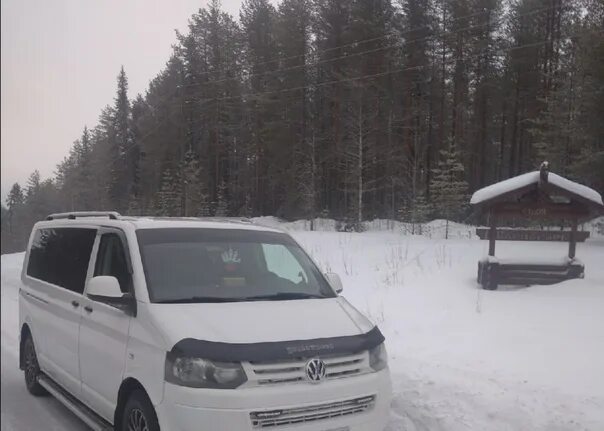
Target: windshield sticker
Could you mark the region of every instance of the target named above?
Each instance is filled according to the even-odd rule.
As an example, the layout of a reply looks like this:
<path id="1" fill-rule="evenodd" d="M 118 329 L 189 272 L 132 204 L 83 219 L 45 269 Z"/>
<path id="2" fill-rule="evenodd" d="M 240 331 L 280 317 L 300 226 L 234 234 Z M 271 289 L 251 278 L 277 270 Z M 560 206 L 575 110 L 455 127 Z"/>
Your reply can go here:
<path id="1" fill-rule="evenodd" d="M 234 263 L 237 264 L 241 262 L 238 251 L 231 248 L 230 248 L 226 251 L 224 251 L 221 255 L 224 264 L 232 264 Z"/>

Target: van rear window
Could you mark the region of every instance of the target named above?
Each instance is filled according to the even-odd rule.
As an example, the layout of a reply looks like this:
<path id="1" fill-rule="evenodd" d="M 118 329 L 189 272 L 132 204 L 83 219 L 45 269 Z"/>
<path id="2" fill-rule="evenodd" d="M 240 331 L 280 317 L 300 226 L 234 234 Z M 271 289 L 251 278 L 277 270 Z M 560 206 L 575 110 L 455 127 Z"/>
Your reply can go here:
<path id="1" fill-rule="evenodd" d="M 53 228 L 51 229 L 40 229 L 36 231 L 30 250 L 27 272 L 28 276 L 53 284 L 78 293 L 83 293 L 89 261 L 97 230 L 86 228 Z"/>

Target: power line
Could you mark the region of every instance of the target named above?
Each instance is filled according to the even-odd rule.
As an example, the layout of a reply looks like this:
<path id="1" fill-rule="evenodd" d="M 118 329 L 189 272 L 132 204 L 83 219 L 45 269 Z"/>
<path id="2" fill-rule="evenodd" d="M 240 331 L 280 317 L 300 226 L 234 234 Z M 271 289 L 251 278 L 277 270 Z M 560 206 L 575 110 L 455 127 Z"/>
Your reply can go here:
<path id="1" fill-rule="evenodd" d="M 339 79 L 283 89 L 263 92 L 251 93 L 246 93 L 234 96 L 230 96 L 217 98 L 199 99 L 197 101 L 202 103 L 258 97 L 266 95 L 271 95 L 312 88 L 312 89 L 344 82 L 353 82 L 365 79 L 371 79 L 392 74 L 421 69 L 434 66 L 431 64 L 412 66 L 377 73 L 354 77 Z M 140 138 L 130 147 L 126 149 L 110 163 L 116 163 L 122 157 L 158 130 L 167 119 L 166 117 L 150 131 Z M 494 23 L 488 22 L 486 23 L 461 29 L 451 32 L 444 32 L 440 34 L 434 34 L 404 42 L 409 43 L 424 39 L 429 39 L 439 36 L 455 34 L 477 27 L 482 27 Z M 544 40 L 538 42 L 511 47 L 510 48 L 495 50 L 501 53 L 532 47 L 540 46 L 549 42 L 549 40 Z M 514 15 L 517 17 L 524 17 L 532 15 L 548 10 L 552 10 L 560 7 L 547 7 L 538 9 L 522 14 Z M 164 101 L 175 95 L 184 86 L 180 86 L 163 98 Z M 374 40 L 379 38 L 361 40 L 352 44 L 342 45 L 338 48 L 355 45 L 359 43 Z M 375 51 L 375 49 L 343 57 L 348 58 L 357 55 L 361 55 Z M 478 53 L 471 56 L 465 56 L 462 60 L 466 60 L 480 56 L 483 53 Z M 457 18 L 457 20 L 479 15 L 485 12 L 482 12 Z M 210 81 L 202 84 L 207 85 L 220 81 Z M 387 49 L 394 46 L 377 48 L 377 50 Z M 295 67 L 308 67 L 309 63 Z M 317 62 L 313 64 L 319 64 L 322 62 Z M 323 61 L 333 61 L 333 59 Z"/>
<path id="2" fill-rule="evenodd" d="M 240 95 L 206 99 L 202 102 L 213 101 L 217 101 L 230 100 L 251 97 L 256 97 L 266 95 L 276 94 L 293 91 L 298 91 L 303 89 L 316 88 L 343 82 L 350 82 L 365 79 L 378 77 L 407 71 L 418 70 L 429 67 L 433 67 L 432 63 L 424 65 L 412 66 L 377 73 L 354 77 L 314 83 L 307 85 L 277 90 L 253 93 L 245 93 Z M 500 52 L 504 52 L 540 46 L 549 42 L 549 40 L 543 40 L 543 41 L 497 50 Z M 463 58 L 465 60 L 477 57 L 480 55 L 476 54 L 472 56 L 467 56 Z M 453 62 L 457 61 L 457 59 L 450 59 L 449 61 Z"/>
<path id="3" fill-rule="evenodd" d="M 258 76 L 269 73 L 276 73 L 338 60 L 362 55 L 396 47 L 401 47 L 399 43 L 392 45 L 362 52 L 320 61 L 300 65 L 285 69 L 280 69 L 257 74 L 248 74 L 247 77 Z M 426 28 L 431 28 L 428 26 L 424 26 L 400 32 L 394 31 L 378 37 L 364 39 L 318 51 L 318 53 L 331 51 L 383 39 L 395 35 L 400 35 L 419 31 Z M 485 23 L 460 29 L 450 32 L 443 32 L 422 37 L 402 42 L 404 45 L 423 40 L 455 34 L 475 28 L 481 28 L 492 23 L 488 21 Z M 209 85 L 221 82 L 225 82 L 237 78 L 229 78 L 225 79 L 209 81 L 204 83 L 177 86 L 175 90 L 163 98 L 164 101 L 173 96 L 179 89 L 199 85 Z M 532 10 L 523 14 L 516 15 L 516 17 L 523 17 L 533 15 L 545 11 L 563 7 L 561 6 L 551 6 Z M 483 11 L 470 14 L 452 19 L 449 23 L 482 15 L 491 12 L 483 10 Z M 306 56 L 306 53 L 259 63 L 255 65 L 260 65 L 272 63 L 276 61 L 284 61 L 295 58 Z M 224 100 L 240 98 L 246 95 L 239 95 L 225 98 L 208 99 L 208 101 L 217 100 Z M 292 91 L 296 89 L 308 88 L 310 86 L 304 86 L 293 89 L 286 89 L 278 91 Z M 344 81 L 354 80 L 363 78 L 364 77 L 345 79 Z M 218 73 L 209 71 L 201 74 Z M 321 83 L 313 86 L 327 84 L 329 83 Z M 386 72 L 389 73 L 395 73 L 396 71 Z M 493 25 L 497 24 L 494 21 Z"/>
<path id="4" fill-rule="evenodd" d="M 316 50 L 312 53 L 316 55 L 319 53 L 325 53 L 338 50 L 349 47 L 355 47 L 359 45 L 384 39 L 393 36 L 400 36 L 406 34 L 420 31 L 426 29 L 431 29 L 431 27 L 427 25 L 418 27 L 409 30 L 401 31 L 392 31 L 380 36 L 370 38 L 362 39 L 352 42 L 320 50 Z M 261 66 L 271 64 L 280 61 L 286 61 L 307 56 L 307 53 L 304 53 L 291 56 L 278 58 L 254 64 L 257 66 Z M 489 11 L 482 11 L 452 19 L 450 22 L 454 22 L 459 20 L 466 19 L 489 13 Z M 199 76 L 204 76 L 209 74 L 224 73 L 230 70 L 228 69 L 221 69 L 216 71 L 209 71 L 201 72 Z M 193 86 L 198 84 L 189 84 Z"/>
<path id="5" fill-rule="evenodd" d="M 495 26 L 502 23 L 506 17 L 502 17 L 498 20 L 492 21 L 489 19 L 485 23 L 473 25 L 451 31 L 446 31 L 429 35 L 414 39 L 406 40 L 393 44 L 359 52 L 344 55 L 327 59 L 315 61 L 294 66 L 245 75 L 246 79 L 285 72 L 308 67 L 338 61 L 395 48 L 400 48 L 413 43 L 457 34 L 463 32 L 474 30 L 492 25 Z M 240 80 L 241 76 L 220 79 L 203 82 L 182 85 L 183 88 L 188 88 L 202 86 L 208 86 L 228 81 Z M 534 15 L 546 11 L 560 8 L 563 6 L 551 6 L 533 10 L 524 14 L 516 15 L 518 17 L 524 17 Z M 486 13 L 485 11 L 457 18 L 454 21 L 465 19 Z M 399 33 L 400 35 L 417 31 L 427 27 L 427 26 L 418 29 L 414 29 Z M 361 42 L 365 43 L 376 40 L 385 38 L 385 35 L 379 38 L 367 39 Z M 271 62 L 282 61 L 287 61 L 287 57 L 269 61 Z M 352 44 L 342 45 L 338 48 L 350 46 L 356 46 L 359 42 Z M 205 72 L 202 74 L 219 73 L 224 73 L 224 69 L 222 72 Z M 295 56 L 289 58 L 294 58 L 304 56 L 305 54 Z M 254 66 L 262 65 L 264 63 L 258 63 Z"/>

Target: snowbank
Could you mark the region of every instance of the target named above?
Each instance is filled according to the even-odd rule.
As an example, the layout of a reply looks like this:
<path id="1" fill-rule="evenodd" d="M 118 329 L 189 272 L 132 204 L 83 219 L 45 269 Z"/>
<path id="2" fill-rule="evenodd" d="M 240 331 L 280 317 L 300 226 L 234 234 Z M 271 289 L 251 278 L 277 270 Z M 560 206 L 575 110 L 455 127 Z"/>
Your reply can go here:
<path id="1" fill-rule="evenodd" d="M 311 222 L 310 220 L 299 220 L 291 222 L 286 222 L 274 216 L 264 216 L 260 217 L 256 217 L 251 219 L 254 223 L 264 226 L 289 231 L 297 231 L 310 230 Z M 316 218 L 314 221 L 314 231 L 336 231 L 336 221 L 332 219 Z"/>
<path id="2" fill-rule="evenodd" d="M 408 235 L 395 232 L 336 233 L 294 232 L 293 234 L 324 270 L 336 271 L 342 276 L 345 296 L 356 306 L 379 324 L 387 338 L 394 381 L 395 395 L 389 431 L 402 430 L 604 430 L 604 333 L 604 240 L 598 239 L 579 244 L 577 254 L 586 265 L 586 278 L 548 286 L 504 286 L 493 292 L 478 290 L 476 282 L 476 265 L 488 248 L 488 242 L 464 238 L 447 240 Z M 502 258 L 528 259 L 539 256 L 545 259 L 560 259 L 568 252 L 566 243 L 520 243 L 501 240 L 498 251 Z"/>
<path id="3" fill-rule="evenodd" d="M 421 235 L 430 238 L 444 238 L 447 221 L 440 219 L 435 220 L 425 223 L 411 223 L 388 219 L 376 219 L 363 222 L 363 228 L 365 232 L 384 232 L 389 231 L 404 235 Z M 276 217 L 269 216 L 251 218 L 253 223 L 268 227 L 280 229 L 290 232 L 310 231 L 311 220 L 300 220 L 289 222 L 284 221 Z M 448 226 L 449 238 L 475 238 L 475 226 L 467 225 L 449 221 Z M 313 231 L 326 232 L 337 232 L 338 223 L 336 220 L 323 218 L 315 218 Z"/>

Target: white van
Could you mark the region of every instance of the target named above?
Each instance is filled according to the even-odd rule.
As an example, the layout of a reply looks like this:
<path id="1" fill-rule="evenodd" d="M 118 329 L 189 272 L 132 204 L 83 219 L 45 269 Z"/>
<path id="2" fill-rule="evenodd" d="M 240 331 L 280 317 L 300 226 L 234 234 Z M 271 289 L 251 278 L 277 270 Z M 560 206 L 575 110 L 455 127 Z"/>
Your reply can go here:
<path id="1" fill-rule="evenodd" d="M 289 234 L 243 221 L 208 219 L 158 219 L 123 217 L 116 213 L 87 213 L 54 214 L 34 226 L 24 262 L 19 303 L 20 321 L 20 363 L 28 390 L 35 395 L 51 393 L 93 429 L 131 431 L 230 431 L 262 429 L 309 431 L 382 431 L 388 420 L 391 390 L 384 339 L 378 328 L 340 296 L 342 285 L 336 274 L 323 274 Z"/>

